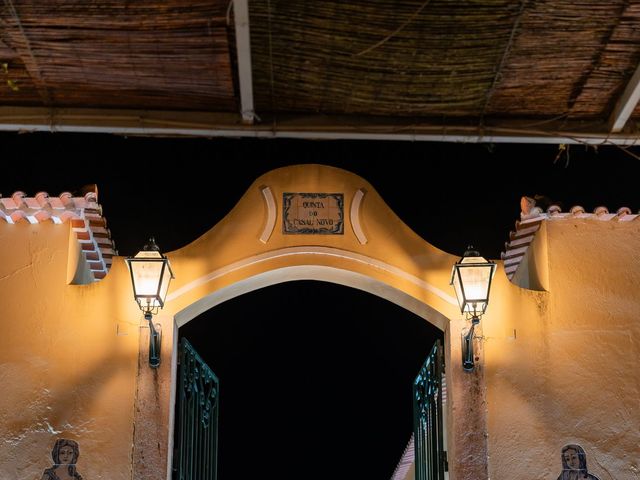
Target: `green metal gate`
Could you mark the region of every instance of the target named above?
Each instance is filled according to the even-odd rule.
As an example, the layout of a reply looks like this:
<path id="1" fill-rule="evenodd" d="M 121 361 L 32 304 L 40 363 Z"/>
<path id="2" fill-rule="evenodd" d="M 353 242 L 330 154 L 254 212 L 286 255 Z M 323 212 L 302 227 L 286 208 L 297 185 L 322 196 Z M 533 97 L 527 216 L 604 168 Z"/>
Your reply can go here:
<path id="1" fill-rule="evenodd" d="M 429 355 L 415 379 L 413 388 L 415 469 L 415 480 L 444 480 L 447 469 L 447 462 L 443 434 L 443 420 L 442 409 L 444 361 L 443 350 L 439 339 L 434 345 Z"/>
<path id="2" fill-rule="evenodd" d="M 174 480 L 215 480 L 217 473 L 218 414 L 219 406 L 219 382 L 217 377 L 187 340 L 183 337 L 180 344 L 179 359 L 179 387 L 177 393 L 177 408 L 175 434 Z"/>

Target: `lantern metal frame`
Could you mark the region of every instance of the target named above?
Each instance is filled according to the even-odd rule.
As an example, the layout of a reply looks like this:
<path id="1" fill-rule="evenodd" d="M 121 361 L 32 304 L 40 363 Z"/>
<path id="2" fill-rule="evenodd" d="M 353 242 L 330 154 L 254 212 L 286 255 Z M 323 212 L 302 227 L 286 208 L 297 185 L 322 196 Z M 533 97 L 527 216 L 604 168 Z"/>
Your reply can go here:
<path id="1" fill-rule="evenodd" d="M 478 325 L 481 317 L 486 311 L 489 301 L 492 280 L 496 269 L 496 263 L 494 262 L 485 260 L 473 246 L 468 246 L 467 249 L 461 259 L 453 265 L 450 283 L 452 286 L 457 278 L 460 288 L 454 288 L 461 312 L 471 321 L 471 325 L 467 331 L 462 333 L 462 364 L 464 370 L 471 371 L 475 368 L 474 347 L 473 343 L 476 325 Z M 486 295 L 482 298 L 468 298 L 463 279 L 465 275 L 461 275 L 461 270 L 467 268 L 484 268 L 489 269 L 488 280 L 486 287 Z M 470 263 L 464 261 L 470 257 L 475 257 L 481 259 L 482 261 Z"/>
<path id="2" fill-rule="evenodd" d="M 160 364 L 161 340 L 162 335 L 160 323 L 154 326 L 153 321 L 153 315 L 157 314 L 164 306 L 165 302 L 165 298 L 171 279 L 175 278 L 167 257 L 161 253 L 153 236 L 140 252 L 133 257 L 129 257 L 125 259 L 130 272 L 134 298 L 144 315 L 144 319 L 148 322 L 150 334 L 149 337 L 149 366 L 156 369 Z M 137 279 L 134 273 L 136 263 L 162 263 L 157 280 L 157 287 L 155 293 L 139 293 L 140 288 L 137 284 Z M 161 290 L 166 279 L 166 288 L 164 292 Z M 153 256 L 149 256 L 147 252 L 152 252 Z"/>

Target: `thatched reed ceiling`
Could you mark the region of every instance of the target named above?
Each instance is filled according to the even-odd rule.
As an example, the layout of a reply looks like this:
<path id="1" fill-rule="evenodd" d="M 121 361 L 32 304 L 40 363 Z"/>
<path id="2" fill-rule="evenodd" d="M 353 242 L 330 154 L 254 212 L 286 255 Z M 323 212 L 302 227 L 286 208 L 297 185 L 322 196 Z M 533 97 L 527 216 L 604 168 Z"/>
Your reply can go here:
<path id="1" fill-rule="evenodd" d="M 49 106 L 80 106 L 235 111 L 236 107 L 231 70 L 229 36 L 226 17 L 227 1 L 201 1 L 175 2 L 140 0 L 132 2 L 118 0 L 82 1 L 55 0 L 37 1 L 13 0 L 4 2 L 0 8 L 0 40 L 17 54 L 12 56 L 5 54 L 0 60 L 9 66 L 3 77 L 17 82 L 18 91 L 0 84 L 0 103 L 5 105 L 38 104 Z M 0 48 L 0 56 L 8 50 Z"/>
<path id="2" fill-rule="evenodd" d="M 303 115 L 311 129 L 333 117 L 362 126 L 383 124 L 428 128 L 459 126 L 482 129 L 497 125 L 560 132 L 568 125 L 603 135 L 610 133 L 612 115 L 640 61 L 640 5 L 626 0 L 520 0 L 249 0 L 250 52 L 253 91 L 252 104 L 258 117 L 254 128 Z M 242 128 L 239 115 L 242 78 L 238 68 L 233 4 L 243 0 L 126 1 L 122 0 L 2 0 L 0 12 L 0 106 L 83 107 L 229 113 L 221 123 Z M 640 109 L 631 104 L 633 122 L 627 122 L 626 133 L 635 135 L 635 119 L 640 117 Z M 318 117 L 317 125 L 307 119 Z"/>

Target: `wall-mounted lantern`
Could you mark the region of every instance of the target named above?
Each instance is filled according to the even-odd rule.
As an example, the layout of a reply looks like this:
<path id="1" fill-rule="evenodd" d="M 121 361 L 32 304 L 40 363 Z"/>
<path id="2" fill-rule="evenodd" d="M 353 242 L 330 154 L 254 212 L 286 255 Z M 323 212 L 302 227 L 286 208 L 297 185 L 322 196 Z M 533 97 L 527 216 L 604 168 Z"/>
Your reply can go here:
<path id="1" fill-rule="evenodd" d="M 158 367 L 160 363 L 161 334 L 160 325 L 154 326 L 152 320 L 153 315 L 158 313 L 159 309 L 163 308 L 170 281 L 174 276 L 168 258 L 160 253 L 159 247 L 155 244 L 155 240 L 151 238 L 141 251 L 134 256 L 126 259 L 130 271 L 134 297 L 148 322 L 150 331 L 149 358 L 149 365 L 154 368 Z"/>
<path id="2" fill-rule="evenodd" d="M 462 353 L 463 369 L 468 370 L 473 370 L 474 366 L 473 340 L 475 327 L 479 322 L 481 316 L 485 313 L 488 303 L 491 283 L 496 267 L 496 263 L 486 260 L 470 245 L 460 260 L 454 264 L 450 283 L 454 288 L 461 311 L 471 322 L 471 326 L 467 332 L 462 334 Z"/>

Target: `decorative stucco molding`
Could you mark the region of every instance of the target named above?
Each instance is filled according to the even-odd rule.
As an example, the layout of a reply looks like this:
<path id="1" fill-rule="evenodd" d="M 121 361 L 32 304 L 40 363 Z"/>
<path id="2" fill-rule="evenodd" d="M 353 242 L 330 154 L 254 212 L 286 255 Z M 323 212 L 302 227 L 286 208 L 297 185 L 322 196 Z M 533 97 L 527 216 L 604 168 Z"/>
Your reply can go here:
<path id="1" fill-rule="evenodd" d="M 362 245 L 366 244 L 368 240 L 361 226 L 360 219 L 360 208 L 361 204 L 366 192 L 364 189 L 360 188 L 355 193 L 352 202 L 350 212 L 350 217 L 352 228 L 357 239 Z"/>
<path id="2" fill-rule="evenodd" d="M 265 244 L 266 244 L 273 232 L 275 227 L 277 214 L 276 209 L 276 204 L 274 196 L 272 190 L 267 186 L 263 186 L 261 189 L 267 212 L 267 217 L 264 229 L 260 237 L 260 241 Z"/>
<path id="3" fill-rule="evenodd" d="M 587 218 L 602 221 L 631 221 L 637 219 L 640 214 L 635 214 L 627 207 L 621 207 L 614 213 L 610 213 L 606 207 L 600 206 L 594 209 L 593 213 L 586 213 L 584 208 L 579 205 L 574 206 L 567 212 L 562 212 L 561 207 L 555 204 L 549 205 L 545 212 L 541 207 L 536 205 L 536 200 L 529 197 L 521 197 L 521 220 L 515 222 L 516 230 L 511 232 L 509 241 L 505 243 L 505 250 L 501 255 L 507 277 L 512 280 L 522 261 L 542 222 L 547 220 L 554 221 L 577 218 Z"/>
<path id="4" fill-rule="evenodd" d="M 194 289 L 209 282 L 234 272 L 276 259 L 301 255 L 317 255 L 321 257 L 333 257 L 374 267 L 379 270 L 384 271 L 408 281 L 432 293 L 451 305 L 457 306 L 457 300 L 446 292 L 420 278 L 386 262 L 342 249 L 317 246 L 307 246 L 305 247 L 289 247 L 267 252 L 238 261 L 199 277 L 168 294 L 166 302 L 174 301 Z"/>
<path id="5" fill-rule="evenodd" d="M 16 191 L 9 197 L 4 198 L 0 197 L 0 218 L 10 224 L 25 222 L 36 224 L 50 221 L 56 224 L 63 224 L 69 221 L 94 280 L 98 280 L 105 277 L 111 265 L 113 256 L 117 254 L 110 232 L 106 227 L 106 220 L 102 214 L 102 208 L 98 203 L 96 186 L 92 185 L 83 189 L 86 193 L 82 196 L 74 196 L 68 192 L 63 192 L 57 197 L 52 197 L 46 192 L 39 192 L 33 197 L 27 197 L 24 192 Z"/>

